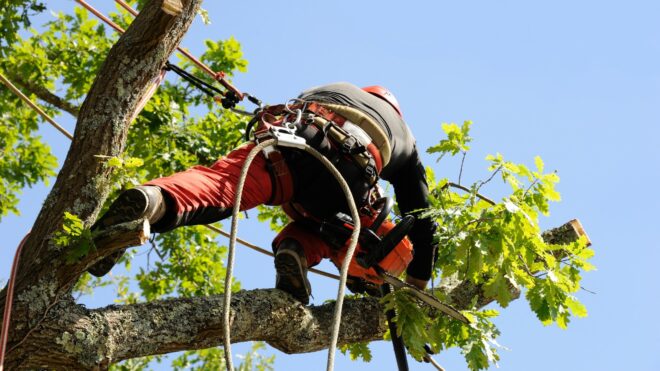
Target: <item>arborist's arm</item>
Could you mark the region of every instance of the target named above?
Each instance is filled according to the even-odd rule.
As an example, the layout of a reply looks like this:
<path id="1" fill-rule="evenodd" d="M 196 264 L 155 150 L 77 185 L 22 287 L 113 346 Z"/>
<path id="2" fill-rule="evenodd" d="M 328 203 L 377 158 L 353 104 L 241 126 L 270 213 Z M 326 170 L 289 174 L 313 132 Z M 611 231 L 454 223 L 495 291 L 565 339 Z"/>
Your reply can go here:
<path id="1" fill-rule="evenodd" d="M 393 186 L 400 211 L 405 215 L 411 212 L 429 207 L 428 196 L 428 187 L 424 167 L 421 162 L 416 147 L 406 163 L 392 177 L 390 181 Z M 407 269 L 407 282 L 423 289 L 430 278 L 436 255 L 436 246 L 432 243 L 436 227 L 432 220 L 424 218 L 417 218 L 413 227 L 408 235 L 413 244 L 414 252 L 414 257 Z"/>

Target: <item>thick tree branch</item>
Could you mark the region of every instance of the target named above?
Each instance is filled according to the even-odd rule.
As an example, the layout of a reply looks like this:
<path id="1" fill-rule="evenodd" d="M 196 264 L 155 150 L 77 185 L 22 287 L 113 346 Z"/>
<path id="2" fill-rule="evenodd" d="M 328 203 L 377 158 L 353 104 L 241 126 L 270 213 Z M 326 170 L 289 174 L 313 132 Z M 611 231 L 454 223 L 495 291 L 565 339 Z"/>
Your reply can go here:
<path id="1" fill-rule="evenodd" d="M 47 319 L 24 347 L 24 352 L 29 352 L 30 358 L 11 364 L 18 368 L 37 368 L 45 364 L 58 368 L 105 369 L 108 365 L 125 359 L 184 350 L 206 348 L 221 345 L 223 340 L 222 321 L 222 295 L 208 297 L 182 298 L 130 305 L 112 306 L 95 310 L 88 310 L 71 302 L 67 302 L 54 309 Z M 262 340 L 287 353 L 297 353 L 310 352 L 326 348 L 329 342 L 333 311 L 333 304 L 305 307 L 286 293 L 276 289 L 241 291 L 232 297 L 232 342 Z M 377 298 L 364 298 L 357 300 L 349 300 L 345 303 L 342 327 L 340 331 L 340 344 L 381 339 L 386 329 L 385 321 Z"/>
<path id="2" fill-rule="evenodd" d="M 8 77 L 18 85 L 37 96 L 41 100 L 72 115 L 72 116 L 77 118 L 80 108 L 77 106 L 51 92 L 43 86 L 33 83 L 10 71 L 6 71 Z"/>
<path id="3" fill-rule="evenodd" d="M 223 340 L 222 321 L 222 295 L 208 297 L 180 298 L 89 310 L 68 300 L 58 304 L 43 322 L 27 344 L 21 348 L 23 353 L 31 354 L 29 358 L 14 365 L 22 367 L 37 367 L 45 362 L 52 367 L 104 369 L 111 364 L 125 359 L 192 349 L 201 349 L 221 345 Z M 286 353 L 303 353 L 324 349 L 328 346 L 334 303 L 305 307 L 290 296 L 278 289 L 242 291 L 232 297 L 232 342 L 264 341 Z M 374 341 L 382 338 L 387 328 L 379 299 L 367 297 L 345 301 L 339 344 Z M 467 309 L 476 295 L 478 308 L 487 305 L 493 299 L 484 296 L 481 287 L 465 282 L 446 280 L 439 289 L 457 309 Z M 142 223 L 127 223 L 96 238 L 98 245 L 110 244 L 101 248 L 113 250 L 127 243 L 135 243 L 140 237 Z M 545 233 L 549 242 L 574 240 L 584 233 L 578 221 L 572 221 Z M 110 236 L 117 236 L 120 230 L 128 230 L 131 236 L 119 245 Z M 513 298 L 518 298 L 520 292 L 512 288 Z"/>

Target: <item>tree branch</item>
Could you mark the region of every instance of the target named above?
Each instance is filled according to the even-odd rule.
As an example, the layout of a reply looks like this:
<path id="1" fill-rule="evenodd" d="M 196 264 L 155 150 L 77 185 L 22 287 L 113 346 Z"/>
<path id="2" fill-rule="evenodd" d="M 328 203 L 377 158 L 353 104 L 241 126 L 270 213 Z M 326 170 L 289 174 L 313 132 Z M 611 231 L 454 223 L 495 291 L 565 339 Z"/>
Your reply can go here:
<path id="1" fill-rule="evenodd" d="M 113 363 L 130 358 L 218 346 L 223 343 L 222 318 L 222 295 L 205 297 L 179 298 L 127 305 L 115 305 L 93 310 L 88 310 L 70 300 L 57 305 L 21 349 L 23 354 L 31 355 L 12 366 L 34 368 L 46 364 L 69 368 L 104 369 Z M 329 342 L 334 303 L 305 307 L 286 293 L 274 288 L 248 291 L 240 291 L 233 296 L 231 318 L 232 342 L 263 341 L 286 353 L 303 353 L 326 349 Z M 339 344 L 381 340 L 386 330 L 386 321 L 378 298 L 365 297 L 345 300 Z M 476 295 L 478 308 L 486 305 L 493 300 L 485 296 L 481 287 L 470 283 L 447 279 L 439 288 L 451 304 L 459 309 L 468 309 Z M 577 239 L 581 234 L 581 225 L 576 220 L 547 232 L 549 242 L 566 239 L 570 235 Z M 519 297 L 520 291 L 511 287 L 514 299 Z"/>
<path id="2" fill-rule="evenodd" d="M 10 70 L 6 71 L 9 78 L 21 87 L 37 96 L 41 100 L 72 115 L 76 119 L 80 109 L 80 107 L 71 103 L 65 99 L 58 96 L 42 86 L 29 81 L 14 73 Z"/>

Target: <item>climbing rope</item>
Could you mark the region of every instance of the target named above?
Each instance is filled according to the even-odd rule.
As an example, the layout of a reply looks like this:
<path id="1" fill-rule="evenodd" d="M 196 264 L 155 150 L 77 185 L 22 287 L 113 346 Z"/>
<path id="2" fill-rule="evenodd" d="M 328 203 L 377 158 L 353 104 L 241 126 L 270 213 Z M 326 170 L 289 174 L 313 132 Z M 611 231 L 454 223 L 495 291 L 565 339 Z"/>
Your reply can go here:
<path id="1" fill-rule="evenodd" d="M 225 356 L 227 370 L 234 371 L 231 353 L 230 330 L 231 291 L 231 282 L 233 278 L 233 270 L 235 251 L 235 247 L 238 224 L 238 216 L 240 212 L 240 205 L 243 189 L 250 165 L 259 152 L 265 148 L 274 144 L 277 140 L 272 139 L 259 144 L 252 149 L 247 156 L 240 175 L 234 200 L 234 205 L 232 215 L 231 231 L 226 270 L 223 311 L 223 324 Z"/>
<path id="2" fill-rule="evenodd" d="M 13 295 L 20 256 L 24 245 L 30 233 L 29 231 L 21 241 L 16 251 L 11 270 L 9 283 L 8 283 L 5 300 L 5 305 L 3 315 L 2 327 L 0 331 L 0 371 L 3 371 L 4 367 L 4 360 L 6 348 L 6 344 L 8 339 L 8 333 L 11 316 L 11 312 L 13 300 Z"/>
<path id="3" fill-rule="evenodd" d="M 348 185 L 341 174 L 331 162 L 319 152 L 310 146 L 306 144 L 301 148 L 320 161 L 339 183 L 348 203 L 352 218 L 355 224 L 350 238 L 350 243 L 340 270 L 340 280 L 334 312 L 331 339 L 328 352 L 327 371 L 332 371 L 334 367 L 334 360 L 341 321 L 341 315 L 349 265 L 357 246 L 360 227 L 360 220 L 358 211 Z M 242 169 L 237 187 L 232 214 L 232 222 L 225 280 L 225 288 L 223 308 L 223 322 L 225 357 L 227 370 L 233 371 L 230 334 L 231 326 L 230 320 L 231 302 L 231 281 L 232 281 L 236 239 L 238 224 L 238 217 L 243 188 L 251 163 L 260 151 L 279 142 L 275 139 L 269 139 L 258 144 L 249 152 Z"/>

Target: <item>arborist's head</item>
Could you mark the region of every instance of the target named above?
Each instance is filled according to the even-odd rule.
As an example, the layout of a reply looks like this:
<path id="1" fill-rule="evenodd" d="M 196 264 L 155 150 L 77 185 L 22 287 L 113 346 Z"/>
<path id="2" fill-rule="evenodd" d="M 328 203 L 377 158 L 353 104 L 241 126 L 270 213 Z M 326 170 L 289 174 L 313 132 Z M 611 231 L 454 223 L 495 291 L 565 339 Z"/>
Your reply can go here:
<path id="1" fill-rule="evenodd" d="M 384 100 L 392 106 L 402 118 L 402 113 L 398 102 L 395 96 L 387 89 L 381 86 L 369 86 L 367 87 L 363 87 L 362 90 L 367 92 L 380 98 Z"/>

